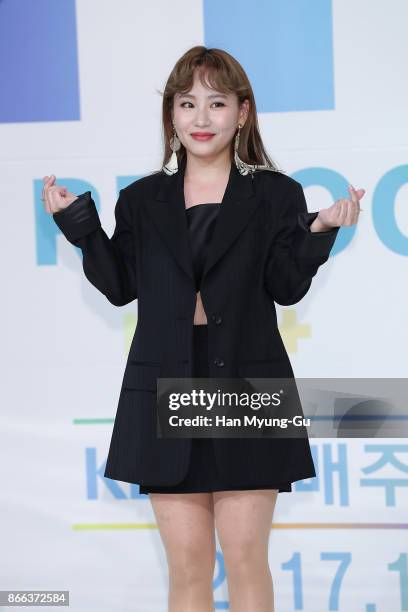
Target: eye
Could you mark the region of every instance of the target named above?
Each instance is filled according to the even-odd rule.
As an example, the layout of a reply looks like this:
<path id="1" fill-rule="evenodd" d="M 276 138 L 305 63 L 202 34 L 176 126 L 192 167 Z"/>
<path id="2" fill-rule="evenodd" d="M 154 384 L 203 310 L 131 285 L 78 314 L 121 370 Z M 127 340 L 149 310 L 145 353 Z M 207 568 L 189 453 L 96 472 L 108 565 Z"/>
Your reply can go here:
<path id="1" fill-rule="evenodd" d="M 190 104 L 192 107 L 192 103 L 187 101 L 186 101 L 180 104 L 181 107 L 186 108 L 188 108 L 183 105 L 187 104 Z M 215 102 L 212 104 L 217 104 L 218 106 L 218 104 L 222 106 L 226 106 L 225 105 L 223 102 L 217 101 L 219 102 Z"/>

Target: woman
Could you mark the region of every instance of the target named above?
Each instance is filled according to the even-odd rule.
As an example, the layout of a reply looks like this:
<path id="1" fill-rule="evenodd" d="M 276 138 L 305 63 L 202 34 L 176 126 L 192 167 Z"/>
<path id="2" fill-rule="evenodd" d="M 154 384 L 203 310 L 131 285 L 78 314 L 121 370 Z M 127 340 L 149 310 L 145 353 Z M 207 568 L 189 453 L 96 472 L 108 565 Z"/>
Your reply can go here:
<path id="1" fill-rule="evenodd" d="M 316 476 L 307 439 L 166 439 L 157 437 L 154 418 L 156 381 L 158 377 L 233 377 L 238 375 L 260 377 L 294 376 L 277 327 L 274 303 L 296 304 L 307 292 L 319 266 L 327 260 L 340 226 L 356 224 L 363 191 L 350 188 L 350 199 L 342 199 L 317 213 L 308 213 L 301 185 L 278 170 L 266 154 L 259 132 L 253 91 L 242 67 L 232 56 L 221 50 L 196 46 L 184 54 L 173 68 L 164 90 L 163 111 L 165 149 L 162 169 L 122 189 L 115 209 L 116 227 L 110 240 L 102 229 L 90 191 L 77 197 L 55 183 L 55 176 L 44 177 L 44 205 L 68 240 L 82 249 L 84 271 L 89 281 L 117 306 L 138 299 L 138 323 L 127 362 L 104 476 L 140 484 L 140 492 L 149 494 L 167 556 L 169 568 L 169 611 L 213 611 L 212 581 L 215 561 L 215 524 L 224 556 L 231 611 L 273 611 L 273 586 L 268 563 L 268 540 L 278 491 L 290 491 L 293 481 Z"/>

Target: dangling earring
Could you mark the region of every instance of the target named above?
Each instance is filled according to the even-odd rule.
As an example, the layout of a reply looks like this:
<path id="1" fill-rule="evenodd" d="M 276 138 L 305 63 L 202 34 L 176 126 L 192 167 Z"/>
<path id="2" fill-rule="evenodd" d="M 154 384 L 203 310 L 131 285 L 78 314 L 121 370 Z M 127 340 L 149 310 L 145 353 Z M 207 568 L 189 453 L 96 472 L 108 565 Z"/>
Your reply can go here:
<path id="1" fill-rule="evenodd" d="M 181 144 L 176 132 L 174 125 L 173 126 L 173 135 L 170 141 L 170 146 L 172 150 L 172 155 L 162 169 L 168 175 L 172 175 L 178 172 L 178 162 L 176 153 L 180 148 Z"/>
<path id="2" fill-rule="evenodd" d="M 268 165 L 254 165 L 248 164 L 242 161 L 239 157 L 238 152 L 240 136 L 240 132 L 243 126 L 240 124 L 238 124 L 238 130 L 235 137 L 234 146 L 234 159 L 236 166 L 239 171 L 241 175 L 246 175 L 250 173 L 252 178 L 256 170 L 269 170 L 275 172 L 279 170 Z"/>
<path id="3" fill-rule="evenodd" d="M 240 137 L 240 133 L 242 126 L 241 124 L 238 124 L 238 130 L 235 137 L 234 146 L 234 158 L 235 164 L 241 175 L 247 175 L 250 170 L 248 166 L 248 164 L 244 163 L 239 157 L 238 152 Z"/>

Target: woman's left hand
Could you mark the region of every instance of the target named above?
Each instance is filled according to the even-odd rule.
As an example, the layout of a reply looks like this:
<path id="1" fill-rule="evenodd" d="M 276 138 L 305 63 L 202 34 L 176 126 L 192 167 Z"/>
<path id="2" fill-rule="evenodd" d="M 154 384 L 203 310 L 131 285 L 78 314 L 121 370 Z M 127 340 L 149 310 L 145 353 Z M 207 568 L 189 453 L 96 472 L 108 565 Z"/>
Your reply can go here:
<path id="1" fill-rule="evenodd" d="M 356 224 L 358 220 L 359 212 L 363 209 L 360 209 L 360 201 L 365 193 L 364 189 L 355 190 L 350 184 L 348 188 L 351 197 L 350 199 L 342 198 L 338 200 L 330 207 L 319 211 L 318 215 L 311 225 L 309 230 L 316 232 L 331 230 L 333 227 L 348 226 Z"/>

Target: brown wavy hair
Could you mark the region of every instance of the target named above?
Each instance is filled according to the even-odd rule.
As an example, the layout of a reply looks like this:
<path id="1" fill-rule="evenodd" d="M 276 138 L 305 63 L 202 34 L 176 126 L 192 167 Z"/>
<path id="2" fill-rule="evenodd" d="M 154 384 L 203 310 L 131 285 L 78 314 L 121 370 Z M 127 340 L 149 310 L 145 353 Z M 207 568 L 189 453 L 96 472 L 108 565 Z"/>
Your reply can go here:
<path id="1" fill-rule="evenodd" d="M 254 96 L 250 82 L 244 70 L 238 61 L 231 55 L 223 50 L 215 48 L 207 48 L 203 46 L 194 46 L 182 55 L 175 65 L 169 76 L 165 86 L 164 92 L 158 91 L 163 96 L 162 111 L 162 125 L 164 145 L 163 165 L 167 162 L 172 153 L 170 142 L 173 132 L 171 114 L 173 107 L 175 93 L 187 93 L 192 88 L 194 79 L 194 70 L 197 69 L 201 83 L 205 86 L 209 86 L 223 93 L 236 93 L 240 105 L 244 100 L 249 99 L 249 112 L 244 126 L 241 130 L 238 155 L 243 162 L 250 164 L 265 165 L 278 172 L 282 172 L 267 154 L 260 135 Z M 180 149 L 176 152 L 179 165 L 186 153 L 185 146 L 181 143 Z M 234 151 L 234 138 L 231 142 L 231 159 L 233 159 Z"/>

